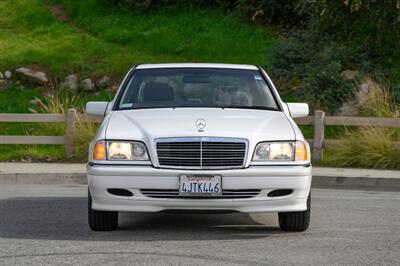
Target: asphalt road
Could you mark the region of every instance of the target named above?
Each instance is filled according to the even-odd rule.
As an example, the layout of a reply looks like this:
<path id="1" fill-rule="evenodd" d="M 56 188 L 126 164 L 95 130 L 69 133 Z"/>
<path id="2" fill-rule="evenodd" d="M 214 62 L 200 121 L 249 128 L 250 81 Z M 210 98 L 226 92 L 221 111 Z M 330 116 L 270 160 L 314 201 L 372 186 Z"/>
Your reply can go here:
<path id="1" fill-rule="evenodd" d="M 276 215 L 268 214 L 247 215 L 238 213 L 230 214 L 201 215 L 175 214 L 153 214 L 123 213 L 120 217 L 120 230 L 112 232 L 91 232 L 87 225 L 86 210 L 86 186 L 2 185 L 0 189 L 0 265 L 68 265 L 72 264 L 89 265 L 225 265 L 400 265 L 400 192 L 383 192 L 340 190 L 313 190 L 311 227 L 305 233 L 287 233 L 279 230 Z"/>

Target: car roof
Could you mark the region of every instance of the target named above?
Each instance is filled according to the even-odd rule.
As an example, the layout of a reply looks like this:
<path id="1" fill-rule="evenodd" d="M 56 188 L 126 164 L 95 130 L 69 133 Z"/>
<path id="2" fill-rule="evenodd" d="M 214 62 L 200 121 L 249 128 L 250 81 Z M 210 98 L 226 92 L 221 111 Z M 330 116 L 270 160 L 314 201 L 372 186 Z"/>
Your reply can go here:
<path id="1" fill-rule="evenodd" d="M 146 69 L 167 68 L 216 68 L 235 69 L 254 70 L 258 70 L 257 66 L 252 65 L 240 64 L 230 64 L 208 63 L 164 63 L 162 64 L 141 64 L 136 66 L 136 69 Z"/>

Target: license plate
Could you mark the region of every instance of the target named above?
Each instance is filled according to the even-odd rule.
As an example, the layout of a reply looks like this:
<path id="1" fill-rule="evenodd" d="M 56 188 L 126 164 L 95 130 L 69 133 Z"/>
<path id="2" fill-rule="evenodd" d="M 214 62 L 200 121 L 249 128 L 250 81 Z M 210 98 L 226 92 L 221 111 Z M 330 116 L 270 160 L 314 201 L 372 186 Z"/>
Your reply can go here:
<path id="1" fill-rule="evenodd" d="M 180 175 L 180 185 L 179 194 L 185 196 L 222 196 L 222 180 L 221 176 L 197 175 L 193 176 L 189 175 Z"/>

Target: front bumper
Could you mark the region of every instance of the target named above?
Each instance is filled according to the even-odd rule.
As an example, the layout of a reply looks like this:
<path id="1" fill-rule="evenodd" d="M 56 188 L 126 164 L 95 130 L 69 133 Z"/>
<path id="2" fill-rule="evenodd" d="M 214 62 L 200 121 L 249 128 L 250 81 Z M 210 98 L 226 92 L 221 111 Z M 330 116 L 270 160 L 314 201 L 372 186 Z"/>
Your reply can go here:
<path id="1" fill-rule="evenodd" d="M 91 207 L 96 210 L 117 211 L 156 212 L 166 210 L 227 210 L 243 212 L 275 212 L 302 211 L 306 210 L 306 203 L 311 185 L 311 166 L 253 166 L 244 169 L 220 170 L 189 170 L 159 169 L 148 166 L 88 165 L 87 170 L 88 183 L 93 202 Z M 179 178 L 180 174 L 197 175 L 222 175 L 223 190 L 252 189 L 261 189 L 260 193 L 254 197 L 241 199 L 206 199 L 154 198 L 143 195 L 139 189 L 179 189 Z M 132 192 L 133 196 L 129 197 L 112 195 L 106 191 L 111 188 L 125 189 Z M 268 192 L 278 189 L 290 189 L 294 191 L 289 195 L 277 197 L 267 197 Z"/>

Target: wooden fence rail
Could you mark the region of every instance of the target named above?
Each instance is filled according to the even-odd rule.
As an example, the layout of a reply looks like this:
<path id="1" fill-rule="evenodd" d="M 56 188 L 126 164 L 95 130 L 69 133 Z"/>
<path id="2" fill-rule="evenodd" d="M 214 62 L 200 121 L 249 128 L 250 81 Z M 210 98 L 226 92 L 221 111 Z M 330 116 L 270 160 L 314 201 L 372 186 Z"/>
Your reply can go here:
<path id="1" fill-rule="evenodd" d="M 314 112 L 314 116 L 310 116 L 303 118 L 296 118 L 295 120 L 298 125 L 313 125 L 314 129 L 314 138 L 308 141 L 312 146 L 313 160 L 317 161 L 322 159 L 323 155 L 323 147 L 333 147 L 339 144 L 342 141 L 338 139 L 324 139 L 324 129 L 326 125 L 333 126 L 360 126 L 389 127 L 396 127 L 400 128 L 400 118 L 391 118 L 369 117 L 361 117 L 339 116 L 325 116 L 325 112 L 318 110 Z M 394 142 L 394 145 L 400 147 L 400 142 Z"/>
<path id="2" fill-rule="evenodd" d="M 102 118 L 77 113 L 76 109 L 69 109 L 66 114 L 8 114 L 6 113 L 0 114 L 0 123 L 65 123 L 65 136 L 8 136 L 0 135 L 0 144 L 56 144 L 65 146 L 65 153 L 67 158 L 71 158 L 73 154 L 74 142 L 73 144 L 75 130 L 77 121 L 86 123 L 91 122 L 101 123 Z M 295 118 L 296 123 L 300 125 L 313 125 L 314 129 L 314 138 L 308 141 L 312 146 L 313 160 L 321 160 L 323 156 L 323 147 L 332 147 L 338 144 L 342 140 L 324 139 L 324 133 L 325 125 L 346 126 L 366 126 L 389 127 L 400 127 L 400 118 L 357 117 L 337 116 L 325 116 L 325 112 L 317 110 L 314 115 L 303 118 Z M 400 141 L 393 144 L 400 147 Z"/>
<path id="3" fill-rule="evenodd" d="M 0 114 L 0 122 L 7 123 L 65 123 L 65 136 L 8 136 L 0 135 L 0 144 L 50 144 L 65 145 L 65 154 L 67 158 L 71 158 L 73 154 L 73 146 L 74 132 L 78 118 L 84 122 L 99 122 L 103 119 L 97 117 L 93 117 L 77 113 L 76 109 L 69 109 L 66 114 L 8 114 L 6 113 Z"/>

